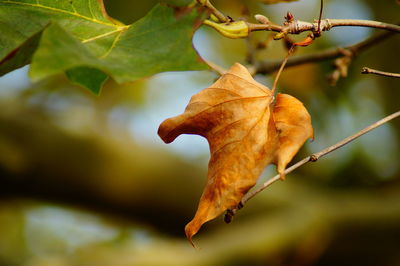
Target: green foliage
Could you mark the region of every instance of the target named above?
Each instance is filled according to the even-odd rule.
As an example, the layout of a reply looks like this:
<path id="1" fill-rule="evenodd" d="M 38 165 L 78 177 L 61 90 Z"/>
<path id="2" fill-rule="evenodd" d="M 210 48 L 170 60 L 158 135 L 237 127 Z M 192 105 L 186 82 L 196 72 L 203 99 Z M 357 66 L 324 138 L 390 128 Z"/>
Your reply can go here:
<path id="1" fill-rule="evenodd" d="M 20 0 L 12 1 L 0 0 L 0 29 L 2 33 L 0 37 L 0 74 L 2 75 L 31 62 L 30 76 L 34 79 L 41 79 L 56 74 L 66 72 L 69 79 L 97 93 L 109 75 L 118 82 L 127 82 L 166 71 L 199 70 L 207 68 L 193 48 L 191 41 L 196 22 L 202 16 L 196 10 L 182 8 L 178 10 L 162 5 L 158 5 L 143 18 L 131 25 L 125 25 L 111 18 L 106 14 L 102 1 L 93 0 L 87 1 L 81 0 L 69 1 L 65 0 L 57 1 L 38 1 Z"/>

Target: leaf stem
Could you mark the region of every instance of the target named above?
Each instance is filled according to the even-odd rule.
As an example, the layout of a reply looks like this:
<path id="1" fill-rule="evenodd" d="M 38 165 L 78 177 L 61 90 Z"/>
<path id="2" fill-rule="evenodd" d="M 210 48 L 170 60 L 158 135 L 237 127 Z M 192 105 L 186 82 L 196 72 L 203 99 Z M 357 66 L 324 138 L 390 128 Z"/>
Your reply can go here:
<path id="1" fill-rule="evenodd" d="M 400 116 L 400 110 L 370 125 L 356 133 L 344 139 L 333 145 L 326 148 L 303 159 L 291 166 L 284 171 L 285 175 L 290 173 L 301 166 L 309 162 L 316 162 L 320 158 L 342 147 L 363 135 L 373 130 L 394 119 Z M 280 179 L 280 175 L 278 174 L 265 182 L 257 189 L 246 194 L 237 208 L 232 209 L 228 210 L 225 216 L 225 220 L 230 221 L 237 211 L 244 206 L 244 204 L 256 195 Z"/>
<path id="2" fill-rule="evenodd" d="M 323 11 L 323 5 L 324 7 L 323 3 L 324 4 L 323 0 L 321 0 L 320 3 L 320 10 L 318 22 L 318 25 L 316 33 L 319 36 L 321 33 L 321 22 Z"/>
<path id="3" fill-rule="evenodd" d="M 210 61 L 203 58 L 203 60 L 213 71 L 222 76 L 223 75 L 228 72 L 227 71 L 227 70 L 213 62 Z"/>
<path id="4" fill-rule="evenodd" d="M 363 67 L 361 73 L 364 74 L 372 74 L 379 75 L 383 76 L 390 77 L 400 78 L 400 74 L 396 73 L 393 73 L 381 71 L 373 69 L 367 67 Z"/>
<path id="5" fill-rule="evenodd" d="M 228 22 L 229 20 L 225 15 L 212 5 L 212 3 L 208 0 L 197 0 L 198 3 L 203 6 L 207 8 L 219 21 L 220 22 Z"/>
<path id="6" fill-rule="evenodd" d="M 271 92 L 272 92 L 272 95 L 274 95 L 276 90 L 277 84 L 281 74 L 282 73 L 285 66 L 289 58 L 294 50 L 295 46 L 293 45 L 292 45 L 287 54 L 281 65 L 276 77 L 275 78 Z"/>

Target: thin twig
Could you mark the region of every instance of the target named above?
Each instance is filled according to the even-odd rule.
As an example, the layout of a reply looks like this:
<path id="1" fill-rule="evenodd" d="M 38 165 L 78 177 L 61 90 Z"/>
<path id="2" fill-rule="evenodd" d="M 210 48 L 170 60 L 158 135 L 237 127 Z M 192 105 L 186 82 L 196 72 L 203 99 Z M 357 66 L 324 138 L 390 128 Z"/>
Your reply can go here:
<path id="1" fill-rule="evenodd" d="M 400 116 L 400 111 L 398 111 L 372 124 L 358 132 L 342 140 L 337 143 L 307 157 L 286 169 L 284 173 L 286 175 L 290 173 L 301 166 L 309 162 L 316 162 L 320 158 L 344 146 L 354 140 L 374 129 L 381 126 L 386 123 Z M 228 210 L 226 214 L 225 220 L 230 221 L 236 213 L 238 209 L 242 208 L 246 202 L 265 189 L 277 181 L 281 179 L 279 174 L 270 179 L 264 183 L 257 189 L 246 194 L 237 208 Z"/>
<path id="2" fill-rule="evenodd" d="M 229 20 L 225 15 L 212 5 L 212 3 L 208 0 L 197 0 L 197 2 L 205 7 L 221 22 L 225 22 L 229 21 Z"/>
<path id="3" fill-rule="evenodd" d="M 342 48 L 331 48 L 324 51 L 314 53 L 310 54 L 292 57 L 288 61 L 286 67 L 296 66 L 308 63 L 324 61 L 330 59 L 334 59 L 338 57 L 343 56 L 343 50 L 347 50 L 352 52 L 354 54 L 358 54 L 363 51 L 387 39 L 396 34 L 393 32 L 383 32 L 375 35 L 363 41 L 353 45 Z M 272 72 L 280 68 L 281 64 L 281 60 L 277 60 L 273 61 L 260 61 L 255 65 L 256 73 L 263 74 L 267 74 Z"/>
<path id="4" fill-rule="evenodd" d="M 400 33 L 400 26 L 395 24 L 380 22 L 381 21 L 366 20 L 346 19 L 325 19 L 326 26 L 328 27 L 349 26 L 368 27 L 386 30 L 395 32 Z"/>
<path id="5" fill-rule="evenodd" d="M 324 19 L 314 23 L 301 21 L 299 20 L 295 20 L 291 22 L 284 26 L 281 26 L 273 24 L 257 24 L 247 23 L 249 27 L 250 31 L 269 31 L 284 32 L 288 34 L 299 34 L 303 32 L 308 31 L 317 32 L 319 26 L 321 31 L 327 31 L 334 27 L 343 26 L 348 26 L 369 27 L 381 29 L 395 32 L 400 33 L 400 26 L 393 24 L 370 20 L 344 19 Z"/>
<path id="6" fill-rule="evenodd" d="M 390 77 L 400 78 L 400 74 L 397 73 L 385 72 L 373 69 L 367 67 L 363 67 L 361 73 L 364 74 L 374 74 L 383 76 Z"/>

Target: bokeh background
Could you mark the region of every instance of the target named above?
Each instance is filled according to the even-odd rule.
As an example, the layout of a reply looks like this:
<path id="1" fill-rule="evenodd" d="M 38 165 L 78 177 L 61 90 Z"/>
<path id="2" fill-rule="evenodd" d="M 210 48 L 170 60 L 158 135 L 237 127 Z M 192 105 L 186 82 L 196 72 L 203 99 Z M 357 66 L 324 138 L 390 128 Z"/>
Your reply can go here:
<path id="1" fill-rule="evenodd" d="M 395 266 L 400 264 L 400 119 L 391 122 L 313 164 L 307 164 L 288 176 L 286 182 L 278 182 L 252 199 L 229 225 L 224 224 L 221 217 L 205 225 L 195 240 L 199 250 L 193 249 L 184 237 L 183 228 L 194 214 L 205 180 L 209 156 L 207 142 L 199 136 L 182 136 L 167 146 L 157 136 L 158 125 L 165 119 L 183 111 L 192 94 L 210 85 L 217 77 L 212 71 L 163 73 L 131 83 L 119 85 L 109 80 L 99 97 L 71 84 L 61 75 L 34 84 L 29 79 L 27 66 L 0 78 L 0 265 L 54 266 L 85 265 L 105 266 L 154 265 L 325 265 L 370 265 Z M 292 94 L 305 103 L 313 118 L 315 141 L 307 143 L 295 160 L 324 148 L 400 108 L 400 82 L 395 79 L 359 74 L 363 66 L 399 73 L 400 36 L 395 36 L 360 54 L 350 67 L 349 76 L 332 88 L 325 79 L 332 71 L 332 61 L 287 68 L 280 82 L 279 91 Z M 217 7 L 234 18 L 242 16 L 243 7 L 247 6 L 251 14 L 262 13 L 277 23 L 282 23 L 288 10 L 298 19 L 310 21 L 318 17 L 319 0 L 309 0 L 273 5 L 262 5 L 257 0 L 214 0 Z M 398 23 L 400 7 L 394 0 L 381 1 L 367 0 L 326 0 L 324 14 L 328 18 L 359 18 Z M 227 68 L 235 62 L 245 63 L 247 40 L 230 40 L 203 26 L 194 36 L 194 45 L 203 57 Z M 376 33 L 372 28 L 334 28 L 309 47 L 300 49 L 297 53 L 302 54 L 358 42 Z M 105 0 L 106 7 L 112 16 L 126 23 L 132 23 L 147 13 L 158 1 Z M 257 56 L 258 61 L 282 59 L 286 53 L 283 43 L 276 40 Z M 251 44 L 268 40 L 269 33 L 252 34 Z M 268 86 L 273 83 L 273 75 L 260 76 L 256 79 Z M 265 170 L 260 182 L 274 175 L 275 168 L 271 166 Z M 188 2 L 175 0 L 168 3 L 181 4 Z"/>

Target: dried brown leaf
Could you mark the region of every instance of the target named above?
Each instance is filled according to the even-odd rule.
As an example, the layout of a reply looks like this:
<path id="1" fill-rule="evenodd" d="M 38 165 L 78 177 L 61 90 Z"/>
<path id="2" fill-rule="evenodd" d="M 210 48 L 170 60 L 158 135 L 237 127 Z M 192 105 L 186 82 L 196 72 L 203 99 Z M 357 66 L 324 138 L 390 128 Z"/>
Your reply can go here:
<path id="1" fill-rule="evenodd" d="M 249 189 L 253 187 L 264 168 L 271 163 L 277 164 L 280 174 L 306 140 L 312 136 L 311 118 L 301 102 L 291 96 L 283 94 L 278 94 L 275 106 L 273 101 L 274 97 L 268 88 L 254 80 L 246 68 L 237 62 L 232 68 L 212 85 L 193 96 L 183 114 L 166 120 L 161 124 L 158 133 L 166 143 L 170 143 L 181 134 L 197 134 L 206 138 L 209 142 L 211 157 L 209 164 L 207 182 L 199 203 L 198 209 L 193 220 L 186 225 L 185 230 L 187 236 L 190 241 L 204 223 L 214 218 L 230 208 L 237 206 Z"/>
<path id="2" fill-rule="evenodd" d="M 276 164 L 278 173 L 281 174 L 281 178 L 284 179 L 284 171 L 287 165 L 295 155 L 306 140 L 313 137 L 313 129 L 311 123 L 311 117 L 302 103 L 294 97 L 287 94 L 277 94 L 276 102 L 274 107 L 273 114 L 276 130 L 278 131 L 279 139 L 279 148 L 276 154 Z"/>

